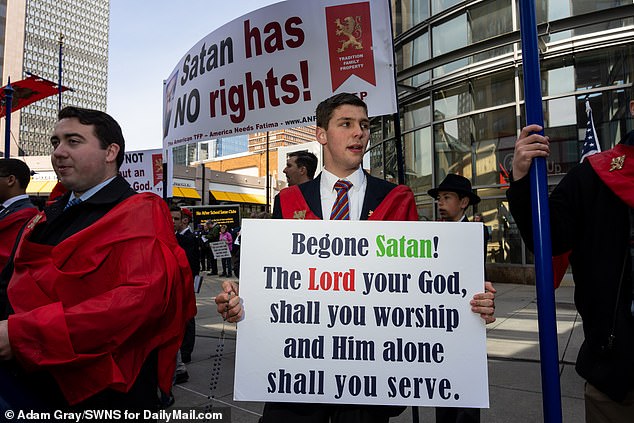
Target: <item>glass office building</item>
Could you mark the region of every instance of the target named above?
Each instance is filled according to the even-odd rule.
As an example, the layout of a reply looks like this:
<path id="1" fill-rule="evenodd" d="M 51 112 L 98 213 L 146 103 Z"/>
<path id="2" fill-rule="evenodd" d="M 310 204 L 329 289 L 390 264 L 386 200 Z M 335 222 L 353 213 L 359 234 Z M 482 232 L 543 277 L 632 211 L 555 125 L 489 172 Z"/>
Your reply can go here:
<path id="1" fill-rule="evenodd" d="M 518 0 L 391 0 L 396 59 L 400 123 L 405 166 L 405 181 L 414 191 L 422 220 L 434 220 L 438 217 L 433 200 L 426 194 L 427 190 L 439 184 L 447 173 L 459 173 L 470 179 L 482 201 L 473 212 L 480 212 L 493 233 L 487 254 L 487 262 L 511 265 L 524 265 L 532 262 L 532 256 L 524 247 L 505 198 L 512 161 L 514 142 L 525 122 L 525 117 Z M 629 90 L 632 85 L 634 46 L 634 5 L 632 0 L 536 0 L 538 26 L 545 133 L 550 136 L 552 153 L 547 162 L 549 186 L 554 186 L 571 167 L 578 163 L 586 126 L 585 101 L 590 101 L 602 150 L 610 149 L 626 133 L 634 128 L 634 122 L 629 116 Z M 369 152 L 372 173 L 390 180 L 397 175 L 394 116 L 374 118 Z"/>

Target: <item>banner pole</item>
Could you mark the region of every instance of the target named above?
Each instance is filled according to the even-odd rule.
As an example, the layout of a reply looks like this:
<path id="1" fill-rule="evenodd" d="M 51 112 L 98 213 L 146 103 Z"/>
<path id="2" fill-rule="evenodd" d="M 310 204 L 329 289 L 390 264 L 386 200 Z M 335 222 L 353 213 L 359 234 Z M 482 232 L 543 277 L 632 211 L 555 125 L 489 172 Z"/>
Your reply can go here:
<path id="1" fill-rule="evenodd" d="M 266 191 L 266 212 L 268 213 L 272 211 L 270 206 L 271 202 L 270 182 L 269 171 L 270 149 L 270 145 L 269 130 L 266 133 L 266 170 L 265 174 L 266 178 L 266 185 L 265 183 Z"/>
<path id="2" fill-rule="evenodd" d="M 59 52 L 58 75 L 58 112 L 62 107 L 62 68 L 63 46 L 63 35 L 60 31 L 59 40 Z"/>
<path id="3" fill-rule="evenodd" d="M 396 156 L 397 162 L 398 184 L 404 184 L 405 180 L 404 157 L 403 153 L 402 138 L 398 93 L 397 74 L 395 55 L 392 13 L 392 6 L 390 1 L 388 4 L 389 26 L 393 66 L 395 100 L 396 104 L 396 112 L 392 115 L 394 122 Z"/>
<path id="4" fill-rule="evenodd" d="M 558 423 L 562 421 L 561 396 L 558 363 L 558 351 L 551 245 L 546 162 L 545 158 L 535 158 L 532 163 L 530 170 L 532 211 L 538 317 L 544 423 Z M 537 124 L 543 127 L 543 116 L 537 34 L 534 0 L 520 0 L 520 17 L 526 115 L 526 124 Z"/>
<path id="5" fill-rule="evenodd" d="M 7 85 L 4 89 L 5 95 L 5 108 L 6 112 L 5 119 L 5 158 L 10 158 L 10 145 L 11 123 L 12 103 L 12 99 L 14 91 L 15 90 L 11 87 L 10 78 L 9 76 Z"/>

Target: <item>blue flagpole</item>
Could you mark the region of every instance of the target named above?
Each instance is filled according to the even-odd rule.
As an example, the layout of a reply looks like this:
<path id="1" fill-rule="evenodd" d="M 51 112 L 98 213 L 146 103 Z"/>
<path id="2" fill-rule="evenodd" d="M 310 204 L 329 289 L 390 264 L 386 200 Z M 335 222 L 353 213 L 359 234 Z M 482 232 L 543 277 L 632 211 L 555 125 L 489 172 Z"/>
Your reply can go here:
<path id="1" fill-rule="evenodd" d="M 5 93 L 5 112 L 6 110 L 5 119 L 5 158 L 10 158 L 10 145 L 11 123 L 12 100 L 14 90 L 10 84 L 10 78 L 9 76 L 7 85 L 4 89 Z"/>
<path id="2" fill-rule="evenodd" d="M 544 422 L 553 423 L 562 423 L 561 395 L 558 366 L 558 350 L 552 260 L 552 251 L 550 233 L 546 160 L 537 157 L 532 163 L 530 171 L 532 210 L 538 317 Z M 540 73 L 534 0 L 520 0 L 520 16 L 525 102 L 527 124 L 537 124 L 544 127 L 541 92 Z"/>

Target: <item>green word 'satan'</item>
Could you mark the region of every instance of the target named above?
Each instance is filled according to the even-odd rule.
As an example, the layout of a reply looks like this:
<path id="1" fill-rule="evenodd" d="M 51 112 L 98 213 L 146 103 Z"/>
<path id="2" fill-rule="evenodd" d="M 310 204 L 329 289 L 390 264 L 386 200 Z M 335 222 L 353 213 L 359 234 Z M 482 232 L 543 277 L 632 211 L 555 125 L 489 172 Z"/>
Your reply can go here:
<path id="1" fill-rule="evenodd" d="M 438 246 L 438 237 L 433 237 L 433 239 L 411 239 L 404 236 L 397 238 L 389 238 L 382 234 L 376 236 L 376 243 L 377 247 L 376 254 L 379 257 L 391 257 L 414 258 L 438 258 L 437 250 Z"/>

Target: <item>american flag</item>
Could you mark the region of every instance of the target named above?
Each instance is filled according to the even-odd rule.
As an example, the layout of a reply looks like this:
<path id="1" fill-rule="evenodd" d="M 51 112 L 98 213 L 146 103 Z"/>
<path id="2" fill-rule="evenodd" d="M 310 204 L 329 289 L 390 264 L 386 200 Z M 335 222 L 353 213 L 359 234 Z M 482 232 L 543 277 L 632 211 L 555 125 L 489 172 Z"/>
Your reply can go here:
<path id="1" fill-rule="evenodd" d="M 584 144 L 582 150 L 580 162 L 583 162 L 584 159 L 589 156 L 600 152 L 601 151 L 599 143 L 593 121 L 592 112 L 589 101 L 586 100 L 587 123 Z"/>

